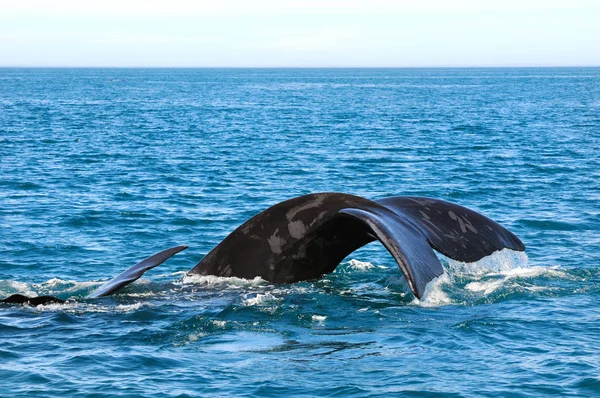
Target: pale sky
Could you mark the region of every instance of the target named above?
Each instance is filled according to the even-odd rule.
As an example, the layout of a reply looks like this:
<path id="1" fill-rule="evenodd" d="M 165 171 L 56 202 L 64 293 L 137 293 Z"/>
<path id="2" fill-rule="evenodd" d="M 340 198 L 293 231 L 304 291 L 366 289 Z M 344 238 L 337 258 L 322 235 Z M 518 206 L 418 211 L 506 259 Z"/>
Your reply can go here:
<path id="1" fill-rule="evenodd" d="M 0 66 L 61 66 L 236 67 L 338 66 L 345 67 L 478 66 L 600 66 L 600 0 L 323 0 L 222 0 L 202 1 L 166 0 L 162 1 L 104 0 L 100 1 L 72 0 L 0 0 Z"/>

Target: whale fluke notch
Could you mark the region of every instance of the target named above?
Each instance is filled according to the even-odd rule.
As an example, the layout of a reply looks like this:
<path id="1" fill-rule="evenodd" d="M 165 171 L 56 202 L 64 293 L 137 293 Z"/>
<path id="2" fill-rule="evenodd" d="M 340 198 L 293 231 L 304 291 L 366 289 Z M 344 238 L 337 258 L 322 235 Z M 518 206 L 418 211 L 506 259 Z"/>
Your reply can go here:
<path id="1" fill-rule="evenodd" d="M 257 276 L 274 283 L 289 283 L 314 279 L 333 271 L 344 258 L 357 249 L 374 240 L 379 240 L 393 256 L 407 280 L 414 295 L 420 299 L 428 282 L 443 273 L 443 268 L 432 248 L 453 259 L 472 262 L 503 248 L 522 251 L 526 248 L 517 237 L 497 223 L 474 211 L 452 203 L 434 199 L 413 197 L 394 197 L 373 201 L 361 197 L 340 193 L 320 193 L 306 195 L 280 202 L 251 218 L 231 233 L 199 262 L 189 273 L 251 279 Z"/>
<path id="2" fill-rule="evenodd" d="M 418 229 L 412 225 L 404 222 L 396 217 L 390 217 L 389 211 L 385 211 L 378 209 L 374 211 L 367 211 L 359 209 L 344 209 L 340 212 L 354 217 L 367 225 L 376 237 L 395 259 L 415 296 L 420 298 L 424 294 L 427 283 L 444 272 L 443 266 Z"/>
<path id="3" fill-rule="evenodd" d="M 98 288 L 88 295 L 87 298 L 95 298 L 109 295 L 119 290 L 125 286 L 138 279 L 147 271 L 161 264 L 174 255 L 186 249 L 189 246 L 183 245 L 164 250 L 149 257 L 139 262 L 130 268 L 115 277 Z"/>

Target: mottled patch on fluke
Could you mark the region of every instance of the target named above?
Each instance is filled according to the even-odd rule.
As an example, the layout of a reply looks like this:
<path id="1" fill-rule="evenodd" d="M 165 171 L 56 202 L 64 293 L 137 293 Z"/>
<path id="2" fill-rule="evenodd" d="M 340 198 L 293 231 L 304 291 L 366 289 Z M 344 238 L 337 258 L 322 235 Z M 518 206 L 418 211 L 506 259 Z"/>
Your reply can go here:
<path id="1" fill-rule="evenodd" d="M 274 283 L 288 283 L 318 278 L 334 269 L 349 253 L 374 240 L 379 240 L 394 257 L 416 297 L 421 298 L 429 281 L 443 273 L 443 269 L 432 248 L 457 261 L 473 262 L 504 248 L 522 251 L 526 248 L 516 236 L 492 220 L 474 211 L 452 203 L 424 197 L 393 197 L 372 201 L 361 197 L 340 193 L 317 193 L 294 198 L 277 204 L 256 215 L 230 234 L 190 271 L 191 274 L 230 276 L 252 279 L 257 276 Z"/>
<path id="2" fill-rule="evenodd" d="M 525 247 L 518 237 L 494 221 L 468 208 L 449 202 L 437 199 L 418 197 L 402 197 L 398 196 L 381 199 L 376 201 L 390 209 L 398 215 L 406 218 L 420 229 L 432 247 L 439 252 L 455 260 L 465 262 L 474 262 L 497 251 L 507 248 L 518 251 L 524 251 Z"/>

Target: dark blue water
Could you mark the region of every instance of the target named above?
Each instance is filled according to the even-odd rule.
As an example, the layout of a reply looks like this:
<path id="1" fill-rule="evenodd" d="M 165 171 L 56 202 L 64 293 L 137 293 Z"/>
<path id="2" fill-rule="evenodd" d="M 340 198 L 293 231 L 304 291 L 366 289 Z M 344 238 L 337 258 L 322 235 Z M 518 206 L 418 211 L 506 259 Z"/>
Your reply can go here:
<path id="1" fill-rule="evenodd" d="M 4 306 L 0 308 L 0 396 L 143 396 L 153 397 L 222 396 L 393 396 L 402 393 L 417 396 L 598 396 L 600 385 L 600 69 L 541 69 L 0 69 L 0 298 L 14 293 L 58 295 L 69 303 L 36 307 Z M 319 281 L 282 285 L 231 278 L 185 277 L 187 271 L 239 224 L 268 206 L 293 196 L 320 191 L 341 191 L 374 199 L 392 195 L 422 195 L 450 200 L 482 212 L 516 233 L 528 247 L 525 255 L 504 250 L 472 265 L 442 259 L 448 272 L 432 284 L 424 300 L 414 300 L 391 256 L 377 243 L 353 253 L 334 273 Z M 115 296 L 92 300 L 82 298 L 96 286 L 152 253 L 181 243 L 191 246 Z"/>

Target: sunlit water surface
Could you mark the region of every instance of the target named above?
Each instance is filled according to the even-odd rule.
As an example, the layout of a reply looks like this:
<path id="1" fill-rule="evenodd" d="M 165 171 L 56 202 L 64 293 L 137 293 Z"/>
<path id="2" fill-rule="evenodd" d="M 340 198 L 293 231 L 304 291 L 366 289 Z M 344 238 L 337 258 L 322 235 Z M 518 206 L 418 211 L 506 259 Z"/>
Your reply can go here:
<path id="1" fill-rule="evenodd" d="M 0 396 L 116 396 L 180 397 L 195 396 L 394 396 L 400 393 L 418 396 L 598 396 L 600 384 L 600 69 L 263 69 L 0 69 L 0 298 L 13 294 L 52 294 L 68 300 L 66 305 L 0 307 Z M 422 195 L 454 201 L 486 214 L 517 234 L 528 247 L 526 254 L 503 251 L 470 265 L 441 258 L 447 272 L 431 284 L 423 301 L 415 300 L 392 257 L 377 243 L 354 252 L 331 274 L 317 281 L 278 286 L 264 281 L 185 275 L 205 254 L 238 225 L 266 207 L 293 196 L 320 191 L 341 191 L 374 199 L 394 195 Z M 105 280 L 154 252 L 182 243 L 191 246 L 115 296 L 93 300 L 83 298 Z"/>

